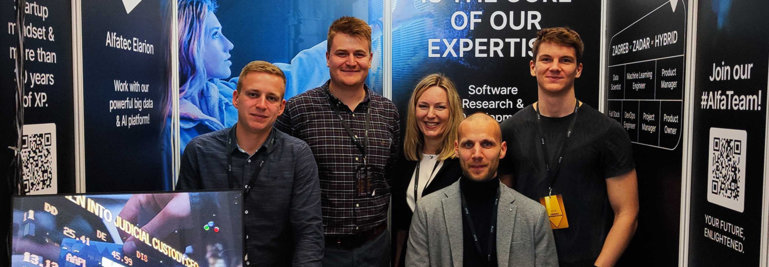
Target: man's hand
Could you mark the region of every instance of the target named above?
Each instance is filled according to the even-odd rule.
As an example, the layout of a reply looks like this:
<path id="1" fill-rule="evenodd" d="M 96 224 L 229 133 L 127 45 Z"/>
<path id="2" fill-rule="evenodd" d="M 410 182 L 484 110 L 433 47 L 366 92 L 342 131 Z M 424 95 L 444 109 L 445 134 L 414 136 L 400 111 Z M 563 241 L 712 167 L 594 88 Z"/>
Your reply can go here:
<path id="1" fill-rule="evenodd" d="M 118 216 L 127 221 L 136 224 L 138 219 L 148 216 L 152 216 L 150 220 L 140 228 L 151 236 L 162 240 L 175 230 L 191 227 L 191 220 L 187 219 L 191 215 L 191 210 L 189 198 L 189 193 L 168 193 L 166 194 L 141 194 L 133 195 L 128 201 Z M 136 242 L 141 242 L 129 233 L 120 230 L 119 233 L 124 242 L 123 250 L 125 254 L 130 255 L 134 253 L 136 249 Z"/>

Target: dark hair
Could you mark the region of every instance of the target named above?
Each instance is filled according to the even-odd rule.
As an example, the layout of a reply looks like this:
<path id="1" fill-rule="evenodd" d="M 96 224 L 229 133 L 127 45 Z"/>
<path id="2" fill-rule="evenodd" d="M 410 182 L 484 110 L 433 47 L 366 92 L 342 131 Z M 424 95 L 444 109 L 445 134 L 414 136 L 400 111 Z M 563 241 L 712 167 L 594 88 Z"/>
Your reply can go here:
<path id="1" fill-rule="evenodd" d="M 584 44 L 579 34 L 575 31 L 567 27 L 553 27 L 551 28 L 546 28 L 542 29 L 538 32 L 534 44 L 533 42 L 532 54 L 534 59 L 536 59 L 540 45 L 543 43 L 553 43 L 574 48 L 575 50 L 577 64 L 581 64 L 584 50 Z"/>

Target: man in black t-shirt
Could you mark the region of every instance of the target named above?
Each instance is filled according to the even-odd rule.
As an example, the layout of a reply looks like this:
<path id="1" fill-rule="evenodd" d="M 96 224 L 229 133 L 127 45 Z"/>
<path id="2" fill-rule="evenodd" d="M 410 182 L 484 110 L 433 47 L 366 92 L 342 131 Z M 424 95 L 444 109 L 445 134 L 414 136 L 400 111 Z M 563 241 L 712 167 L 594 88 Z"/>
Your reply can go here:
<path id="1" fill-rule="evenodd" d="M 538 33 L 532 51 L 534 56 L 530 63 L 530 74 L 536 78 L 538 87 L 538 101 L 520 111 L 502 123 L 502 132 L 509 149 L 508 155 L 500 165 L 501 180 L 527 196 L 548 206 L 559 258 L 560 266 L 613 266 L 617 261 L 629 243 L 637 227 L 638 203 L 637 180 L 632 154 L 632 147 L 626 132 L 618 123 L 575 98 L 574 80 L 581 76 L 583 44 L 577 32 L 570 29 L 561 27 L 543 29 Z"/>

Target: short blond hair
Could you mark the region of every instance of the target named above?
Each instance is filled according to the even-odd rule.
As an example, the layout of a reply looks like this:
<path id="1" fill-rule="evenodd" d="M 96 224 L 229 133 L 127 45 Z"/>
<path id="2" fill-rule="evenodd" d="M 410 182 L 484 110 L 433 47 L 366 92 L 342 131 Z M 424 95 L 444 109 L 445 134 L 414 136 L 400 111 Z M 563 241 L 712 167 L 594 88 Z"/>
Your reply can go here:
<path id="1" fill-rule="evenodd" d="M 256 60 L 258 61 L 253 61 L 249 62 L 246 66 L 244 66 L 240 73 L 236 88 L 239 93 L 242 87 L 242 81 L 248 73 L 254 72 L 258 72 L 276 75 L 280 77 L 283 81 L 284 89 L 286 84 L 286 79 L 285 75 L 282 70 L 273 64 L 265 61 L 260 61 Z"/>

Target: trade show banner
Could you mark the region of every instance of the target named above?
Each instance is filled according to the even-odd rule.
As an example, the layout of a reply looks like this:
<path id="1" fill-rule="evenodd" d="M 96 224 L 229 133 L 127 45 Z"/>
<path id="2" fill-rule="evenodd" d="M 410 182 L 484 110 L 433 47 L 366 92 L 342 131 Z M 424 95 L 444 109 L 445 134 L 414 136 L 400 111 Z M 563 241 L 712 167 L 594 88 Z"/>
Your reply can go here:
<path id="1" fill-rule="evenodd" d="M 767 98 L 767 62 L 769 58 L 769 30 L 763 22 L 769 9 L 769 1 L 741 1 L 705 0 L 698 2 L 695 63 L 694 70 L 694 97 L 692 120 L 690 206 L 688 232 L 688 265 L 693 266 L 758 266 L 762 252 L 760 246 L 761 240 L 767 238 L 761 234 L 762 204 L 764 197 L 764 183 Z"/>
<path id="2" fill-rule="evenodd" d="M 136 191 L 141 190 L 170 190 L 172 181 L 170 159 L 171 144 L 169 112 L 171 108 L 169 98 L 171 78 L 170 48 L 172 9 L 174 1 L 82 0 L 83 113 L 86 192 Z"/>
<path id="3" fill-rule="evenodd" d="M 17 21 L 15 1 L 4 1 L 0 6 L 0 17 L 6 26 L 6 32 L 0 35 L 0 45 L 6 53 L 0 65 L 0 82 L 3 86 L 0 108 L 0 113 L 2 149 L 0 165 L 1 177 L 8 177 L 11 153 L 8 147 L 16 147 L 16 127 L 14 123 L 17 112 L 16 107 L 16 68 L 14 64 L 17 59 L 24 59 L 24 69 L 22 73 L 24 88 L 23 102 L 24 112 L 21 157 L 23 173 L 21 189 L 23 194 L 55 194 L 61 192 L 74 192 L 75 182 L 75 148 L 72 55 L 72 22 L 70 1 L 35 0 L 26 2 L 21 11 L 24 15 L 23 25 Z M 17 32 L 19 28 L 23 33 L 23 52 L 20 47 Z"/>
<path id="4" fill-rule="evenodd" d="M 406 104 L 414 87 L 422 77 L 432 73 L 443 73 L 453 80 L 460 95 L 465 113 L 484 112 L 501 121 L 537 100 L 537 81 L 530 75 L 529 62 L 532 57 L 531 49 L 538 30 L 548 27 L 567 26 L 577 31 L 583 39 L 585 46 L 582 75 L 575 83 L 577 98 L 598 109 L 598 87 L 601 5 L 600 1 L 508 1 L 394 0 L 392 6 L 392 80 L 393 100 L 403 115 L 406 111 Z"/>
<path id="5" fill-rule="evenodd" d="M 180 46 L 179 55 L 180 139 L 181 153 L 189 141 L 198 135 L 223 129 L 233 126 L 237 120 L 237 111 L 232 104 L 232 93 L 236 88 L 237 78 L 241 70 L 249 61 L 262 60 L 274 63 L 287 75 L 285 100 L 321 85 L 330 78 L 326 61 L 327 37 L 328 29 L 332 22 L 341 16 L 353 16 L 368 22 L 372 29 L 372 45 L 373 59 L 366 84 L 375 92 L 382 94 L 382 73 L 383 0 L 259 1 L 238 0 L 234 1 L 199 1 L 179 0 L 178 17 Z"/>
<path id="6" fill-rule="evenodd" d="M 618 121 L 627 131 L 632 142 L 638 179 L 640 208 L 638 228 L 633 241 L 624 255 L 624 261 L 652 265 L 674 265 L 678 260 L 678 242 L 673 242 L 679 234 L 681 175 L 683 105 L 685 65 L 687 2 L 683 0 L 608 0 L 608 12 L 607 29 L 609 44 L 607 51 L 608 62 L 606 88 L 608 102 L 605 114 Z M 651 246 L 660 247 L 656 257 L 647 257 L 645 249 Z"/>

